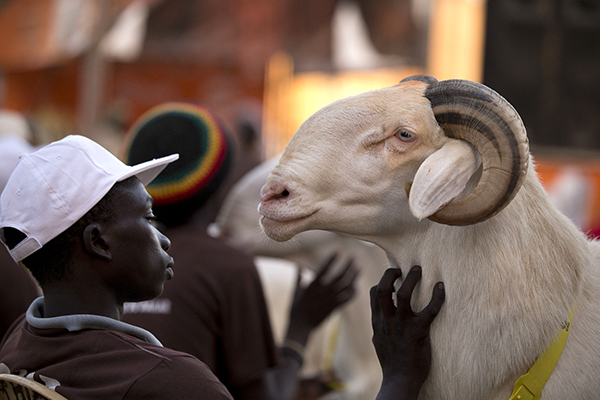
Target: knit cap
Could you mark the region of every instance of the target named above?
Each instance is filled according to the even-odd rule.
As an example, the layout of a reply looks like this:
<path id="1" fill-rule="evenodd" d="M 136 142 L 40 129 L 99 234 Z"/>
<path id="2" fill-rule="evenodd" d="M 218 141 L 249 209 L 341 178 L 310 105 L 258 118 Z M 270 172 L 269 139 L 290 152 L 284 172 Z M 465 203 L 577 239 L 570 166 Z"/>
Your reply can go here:
<path id="1" fill-rule="evenodd" d="M 147 188 L 154 201 L 154 210 L 158 221 L 170 226 L 182 224 L 215 193 L 226 177 L 231 167 L 233 155 L 232 140 L 229 134 L 213 112 L 203 105 L 185 102 L 169 102 L 152 108 L 140 117 L 131 128 L 126 137 L 121 152 L 124 163 L 130 165 L 177 152 L 181 158 L 167 166 Z"/>

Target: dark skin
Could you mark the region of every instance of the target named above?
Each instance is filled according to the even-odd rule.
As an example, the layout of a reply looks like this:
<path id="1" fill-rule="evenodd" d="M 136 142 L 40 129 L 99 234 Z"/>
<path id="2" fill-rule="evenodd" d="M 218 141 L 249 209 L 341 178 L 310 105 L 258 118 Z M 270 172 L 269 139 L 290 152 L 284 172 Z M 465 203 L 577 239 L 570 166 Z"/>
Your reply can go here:
<path id="1" fill-rule="evenodd" d="M 44 297 L 44 317 L 50 317 L 74 314 L 90 314 L 103 316 L 120 320 L 124 302 L 149 300 L 157 296 L 162 292 L 165 282 L 172 277 L 173 259 L 166 253 L 170 245 L 170 241 L 153 226 L 152 200 L 141 182 L 136 178 L 131 178 L 128 182 L 113 189 L 118 191 L 115 203 L 115 216 L 110 222 L 94 222 L 84 228 L 80 245 L 72 248 L 72 273 L 60 281 L 43 287 Z"/>
<path id="2" fill-rule="evenodd" d="M 371 288 L 372 323 L 374 332 L 373 341 L 383 372 L 383 378 L 381 387 L 377 397 L 378 400 L 414 400 L 418 398 L 418 394 L 430 371 L 431 361 L 430 326 L 440 311 L 445 298 L 445 291 L 443 283 L 439 282 L 434 286 L 431 302 L 419 313 L 413 312 L 410 305 L 411 294 L 421 277 L 421 266 L 414 266 L 409 272 L 395 295 L 397 307 L 393 304 L 392 296 L 394 292 L 393 283 L 403 275 L 400 269 L 390 269 L 386 270 L 378 285 Z"/>

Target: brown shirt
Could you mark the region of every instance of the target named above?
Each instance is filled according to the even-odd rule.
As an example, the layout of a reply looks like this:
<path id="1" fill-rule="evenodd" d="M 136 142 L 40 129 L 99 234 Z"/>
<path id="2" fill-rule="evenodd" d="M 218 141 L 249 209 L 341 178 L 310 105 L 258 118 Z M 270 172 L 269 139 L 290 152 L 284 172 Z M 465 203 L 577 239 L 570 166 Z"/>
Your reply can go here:
<path id="1" fill-rule="evenodd" d="M 164 232 L 172 243 L 169 253 L 175 259 L 174 278 L 166 283 L 164 293 L 153 301 L 141 303 L 126 303 L 123 320 L 151 331 L 165 346 L 194 355 L 207 364 L 235 397 L 237 389 L 261 380 L 267 369 L 276 364 L 276 350 L 271 331 L 270 323 L 260 279 L 252 259 L 244 254 L 209 236 L 200 229 L 187 227 L 168 230 Z"/>
<path id="2" fill-rule="evenodd" d="M 8 372 L 30 377 L 42 383 L 71 400 L 96 399 L 193 399 L 232 400 L 226 389 L 210 371 L 207 366 L 193 356 L 162 347 L 152 335 L 144 330 L 109 318 L 89 315 L 74 315 L 43 319 L 43 298 L 35 301 L 28 310 L 26 320 L 23 316 L 12 327 L 0 345 L 0 373 Z"/>

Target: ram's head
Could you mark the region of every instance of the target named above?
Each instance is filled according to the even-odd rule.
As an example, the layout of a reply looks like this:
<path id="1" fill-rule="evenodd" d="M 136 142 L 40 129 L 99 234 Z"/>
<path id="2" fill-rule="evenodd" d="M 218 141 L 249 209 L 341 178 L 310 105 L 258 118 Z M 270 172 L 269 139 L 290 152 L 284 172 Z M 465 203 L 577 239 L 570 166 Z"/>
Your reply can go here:
<path id="1" fill-rule="evenodd" d="M 484 221 L 501 211 L 515 196 L 525 176 L 529 160 L 527 135 L 519 115 L 509 103 L 490 88 L 474 82 L 459 80 L 438 81 L 428 76 L 413 76 L 396 85 L 340 100 L 316 112 L 298 129 L 261 191 L 261 224 L 266 234 L 276 240 L 284 241 L 305 230 L 324 229 L 368 239 L 398 231 L 425 218 L 435 222 L 450 225 L 468 225 Z"/>

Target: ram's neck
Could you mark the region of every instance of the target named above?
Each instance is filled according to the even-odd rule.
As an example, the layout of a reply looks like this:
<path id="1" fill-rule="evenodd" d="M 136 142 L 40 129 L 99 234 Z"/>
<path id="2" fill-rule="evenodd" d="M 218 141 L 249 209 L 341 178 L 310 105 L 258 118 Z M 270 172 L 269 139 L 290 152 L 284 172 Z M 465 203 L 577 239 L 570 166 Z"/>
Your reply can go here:
<path id="1" fill-rule="evenodd" d="M 434 324 L 432 336 L 437 355 L 445 358 L 444 368 L 434 371 L 431 384 L 447 393 L 453 393 L 453 382 L 461 382 L 461 387 L 454 388 L 456 393 L 487 393 L 498 385 L 492 381 L 506 376 L 506 383 L 523 373 L 553 338 L 576 299 L 580 286 L 578 279 L 581 267 L 589 261 L 589 246 L 582 232 L 553 207 L 534 173 L 530 173 L 519 193 L 507 208 L 488 221 L 467 227 L 450 227 L 422 220 L 418 229 L 396 241 L 395 247 L 389 242 L 382 242 L 391 263 L 400 266 L 405 273 L 414 263 L 423 266 L 423 278 L 413 298 L 415 308 L 420 309 L 429 301 L 433 285 L 439 280 L 445 283 L 447 296 L 442 312 Z"/>
<path id="2" fill-rule="evenodd" d="M 492 297 L 498 307 L 498 298 L 505 298 L 508 304 L 529 303 L 552 298 L 552 302 L 563 303 L 568 300 L 572 300 L 579 267 L 589 256 L 588 251 L 589 245 L 584 234 L 552 205 L 532 167 L 520 191 L 511 204 L 493 218 L 475 225 L 462 227 L 442 225 L 426 220 L 398 230 L 395 237 L 377 238 L 373 241 L 385 249 L 392 265 L 396 265 L 406 271 L 413 265 L 418 264 L 424 268 L 423 283 L 433 283 L 438 280 L 445 281 L 450 292 L 454 283 L 458 284 L 462 293 L 479 298 Z M 561 288 L 561 293 L 546 294 L 550 288 L 554 292 Z"/>

